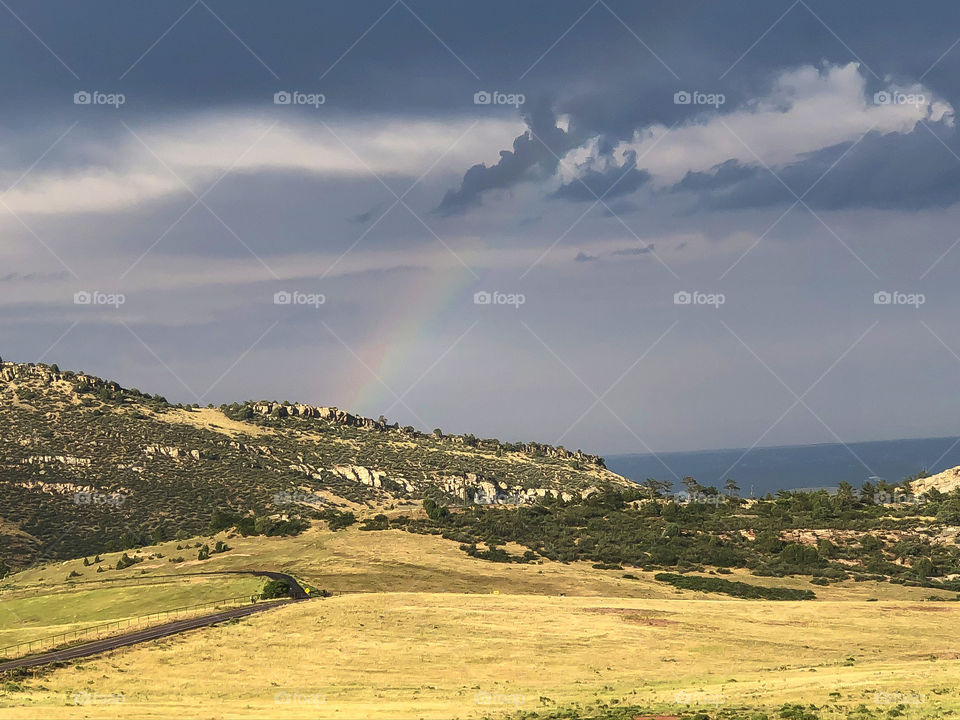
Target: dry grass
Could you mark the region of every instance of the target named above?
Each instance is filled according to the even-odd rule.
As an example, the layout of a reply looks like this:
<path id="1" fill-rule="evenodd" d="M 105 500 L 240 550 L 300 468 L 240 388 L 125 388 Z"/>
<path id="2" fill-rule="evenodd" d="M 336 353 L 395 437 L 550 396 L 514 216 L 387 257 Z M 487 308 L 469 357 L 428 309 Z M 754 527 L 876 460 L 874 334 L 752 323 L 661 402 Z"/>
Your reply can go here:
<path id="1" fill-rule="evenodd" d="M 820 599 L 807 602 L 745 601 L 675 590 L 642 573 L 637 581 L 583 564 L 501 565 L 469 558 L 448 541 L 396 531 L 365 533 L 354 529 L 338 533 L 314 530 L 296 538 L 233 538 L 231 551 L 202 564 L 203 569 L 276 568 L 343 595 L 284 608 L 227 625 L 112 653 L 20 683 L 21 689 L 0 698 L 0 718 L 371 718 L 470 718 L 612 700 L 676 711 L 678 693 L 692 701 L 766 709 L 787 702 L 838 705 L 844 712 L 821 711 L 821 718 L 839 718 L 861 703 L 886 716 L 874 702 L 879 691 L 923 700 L 905 708 L 903 718 L 937 718 L 960 710 L 960 661 L 950 629 L 960 620 L 960 604 L 923 601 L 932 591 L 886 584 L 848 583 L 821 588 L 800 580 L 727 576 L 757 584 L 813 588 Z M 14 578 L 23 593 L 31 587 L 54 593 L 69 565 L 31 570 Z M 79 707 L 71 701 L 76 692 L 123 695 L 123 704 Z M 276 704 L 289 696 L 299 702 Z"/>
<path id="2" fill-rule="evenodd" d="M 215 432 L 232 437 L 242 436 L 253 437 L 272 436 L 276 434 L 273 430 L 250 423 L 233 420 L 228 417 L 219 409 L 207 408 L 198 408 L 190 411 L 179 409 L 170 409 L 163 413 L 151 413 L 152 416 L 161 421 L 177 424 L 181 424 L 200 429 Z"/>
<path id="3" fill-rule="evenodd" d="M 125 696 L 116 716 L 146 718 L 273 718 L 463 718 L 600 700 L 669 706 L 681 692 L 702 702 L 758 706 L 789 701 L 826 703 L 834 691 L 841 706 L 872 702 L 876 692 L 915 692 L 932 711 L 937 701 L 957 708 L 956 690 L 935 696 L 934 689 L 959 687 L 960 665 L 952 638 L 942 630 L 960 621 L 960 606 L 942 606 L 937 614 L 906 603 L 711 601 L 411 593 L 386 593 L 338 597 L 277 610 L 237 624 L 205 630 L 104 656 L 26 683 L 26 690 L 4 701 L 0 717 L 78 717 L 91 709 L 63 706 L 78 691 Z M 277 705 L 287 693 L 300 697 L 301 705 Z M 97 708 L 96 716 L 110 717 L 114 708 Z"/>

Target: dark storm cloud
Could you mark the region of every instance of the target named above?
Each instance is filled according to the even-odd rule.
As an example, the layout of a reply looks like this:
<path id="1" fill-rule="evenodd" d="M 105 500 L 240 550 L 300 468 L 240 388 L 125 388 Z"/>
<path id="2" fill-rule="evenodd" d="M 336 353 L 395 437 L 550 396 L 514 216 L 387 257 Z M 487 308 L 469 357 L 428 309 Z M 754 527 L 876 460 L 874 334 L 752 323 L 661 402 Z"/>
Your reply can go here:
<path id="1" fill-rule="evenodd" d="M 576 201 L 592 201 L 598 198 L 606 199 L 631 194 L 651 179 L 650 173 L 636 168 L 636 154 L 631 151 L 624 167 L 615 167 L 607 168 L 602 171 L 587 169 L 579 178 L 562 185 L 551 197 Z"/>
<path id="2" fill-rule="evenodd" d="M 734 158 L 712 168 L 709 172 L 698 172 L 688 171 L 682 180 L 674 186 L 674 190 L 684 190 L 696 192 L 717 190 L 731 187 L 737 183 L 755 175 L 756 169 L 743 166 Z"/>
<path id="3" fill-rule="evenodd" d="M 595 7 L 571 30 L 591 4 L 572 0 L 545 6 L 501 1 L 458 5 L 455 14 L 444 0 L 413 0 L 393 6 L 389 0 L 367 2 L 285 0 L 261 9 L 215 0 L 195 5 L 188 1 L 146 4 L 114 0 L 82 5 L 68 0 L 10 1 L 10 8 L 59 56 L 63 64 L 4 9 L 8 22 L 0 23 L 0 59 L 6 67 L 21 68 L 29 61 L 30 71 L 5 73 L 0 82 L 9 111 L 26 108 L 15 101 L 67 95 L 83 85 L 124 91 L 143 112 L 177 112 L 190 108 L 271 102 L 273 91 L 281 87 L 323 90 L 333 107 L 375 112 L 410 112 L 429 108 L 440 115 L 473 112 L 472 94 L 479 89 L 549 93 L 558 98 L 557 109 L 575 117 L 578 131 L 623 137 L 639 125 L 680 120 L 686 111 L 671 102 L 678 89 L 725 92 L 733 104 L 757 94 L 768 76 L 778 69 L 814 61 L 848 62 L 852 53 L 802 5 L 795 6 L 741 61 L 737 60 L 791 3 L 747 0 L 736 7 L 705 1 L 681 4 L 664 0 L 642 3 L 613 0 Z M 835 4 L 811 0 L 810 7 L 881 76 L 887 73 L 918 77 L 955 41 L 953 28 L 960 24 L 960 6 L 931 2 L 922 14 L 895 2 Z M 948 53 L 930 76 L 956 90 L 958 58 Z M 933 25 L 925 19 L 936 13 L 943 20 Z M 564 40 L 543 55 L 562 35 Z"/>
<path id="4" fill-rule="evenodd" d="M 538 102 L 537 107 L 524 116 L 529 129 L 513 141 L 513 151 L 501 150 L 500 161 L 491 167 L 481 163 L 473 166 L 466 172 L 459 188 L 446 193 L 437 209 L 440 215 L 450 215 L 462 213 L 471 208 L 481 205 L 483 194 L 489 190 L 510 188 L 525 178 L 529 172 L 536 170 L 543 176 L 548 177 L 554 173 L 559 163 L 559 158 L 575 145 L 568 134 L 557 126 L 557 119 L 550 107 L 546 100 Z"/>
<path id="5" fill-rule="evenodd" d="M 811 153 L 801 160 L 781 168 L 773 168 L 777 178 L 767 168 L 741 165 L 734 161 L 728 161 L 706 173 L 689 173 L 671 189 L 678 191 L 688 191 L 697 194 L 699 208 L 706 210 L 754 208 L 793 203 L 796 198 L 785 186 L 789 187 L 811 207 L 830 210 L 853 208 L 899 209 L 909 211 L 953 205 L 960 199 L 960 145 L 956 129 L 928 123 L 907 134 L 870 135 L 852 148 L 850 142 Z"/>
<path id="6" fill-rule="evenodd" d="M 444 0 L 407 0 L 406 5 L 383 0 L 369 2 L 284 0 L 259 9 L 217 0 L 143 4 L 114 0 L 82 5 L 68 0 L 10 1 L 8 5 L 37 37 L 0 7 L 8 22 L 0 22 L 0 63 L 16 70 L 0 76 L 2 127 L 24 133 L 47 122 L 61 127 L 79 119 L 87 132 L 99 124 L 114 133 L 118 114 L 78 112 L 71 95 L 80 88 L 127 93 L 121 116 L 158 118 L 191 112 L 272 107 L 273 92 L 282 89 L 323 92 L 328 98 L 322 113 L 452 116 L 477 114 L 472 95 L 480 89 L 522 92 L 529 98 L 551 97 L 553 112 L 570 116 L 570 140 L 597 138 L 608 147 L 653 123 L 671 124 L 690 118 L 690 107 L 673 103 L 677 90 L 725 93 L 729 109 L 763 94 L 778 71 L 813 62 L 844 63 L 861 58 L 872 92 L 886 75 L 915 80 L 928 72 L 924 82 L 953 102 L 960 99 L 960 48 L 942 55 L 953 44 L 960 19 L 960 4 L 929 2 L 922 13 L 895 1 L 834 3 L 812 0 L 805 4 L 748 0 L 734 6 L 702 0 L 686 4 L 660 0 L 643 3 L 609 0 L 606 5 L 567 0 L 546 6 L 493 0 L 482 4 L 461 4 L 454 14 Z M 512 185 L 534 166 L 550 169 L 523 138 L 496 166 L 470 168 L 460 190 L 454 190 L 440 203 L 442 212 L 457 212 L 477 203 L 484 190 Z M 38 141 L 5 148 L 1 160 L 29 164 L 47 145 Z"/>

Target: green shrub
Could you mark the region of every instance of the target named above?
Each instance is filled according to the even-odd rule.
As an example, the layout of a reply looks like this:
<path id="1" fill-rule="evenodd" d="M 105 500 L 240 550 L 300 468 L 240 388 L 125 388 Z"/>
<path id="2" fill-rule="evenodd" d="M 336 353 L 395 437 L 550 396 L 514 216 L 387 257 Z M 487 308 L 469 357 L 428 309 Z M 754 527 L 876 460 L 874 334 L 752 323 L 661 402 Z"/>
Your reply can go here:
<path id="1" fill-rule="evenodd" d="M 142 562 L 144 559 L 136 556 L 131 557 L 126 554 L 128 553 L 124 553 L 117 562 L 116 567 L 117 570 L 122 570 L 135 564 Z"/>
<path id="2" fill-rule="evenodd" d="M 783 600 L 808 600 L 816 598 L 813 591 L 787 588 L 768 587 L 756 586 L 740 582 L 729 581 L 719 578 L 696 576 L 687 576 L 671 573 L 659 573 L 654 576 L 655 580 L 668 583 L 678 588 L 706 592 L 722 593 L 736 597 L 752 599 Z"/>
<path id="3" fill-rule="evenodd" d="M 260 595 L 261 599 L 275 599 L 289 596 L 290 592 L 290 588 L 287 582 L 281 579 L 277 579 L 267 581 L 262 588 Z"/>

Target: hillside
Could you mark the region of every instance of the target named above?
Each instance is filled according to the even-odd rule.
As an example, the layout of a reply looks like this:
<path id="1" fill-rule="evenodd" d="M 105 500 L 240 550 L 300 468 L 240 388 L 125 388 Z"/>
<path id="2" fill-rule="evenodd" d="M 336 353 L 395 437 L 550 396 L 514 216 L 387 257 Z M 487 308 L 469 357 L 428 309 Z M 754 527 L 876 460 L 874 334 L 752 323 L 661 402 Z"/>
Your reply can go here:
<path id="1" fill-rule="evenodd" d="M 911 485 L 911 491 L 917 495 L 921 495 L 933 490 L 943 493 L 947 493 L 952 492 L 960 488 L 960 467 L 954 467 L 937 474 L 926 477 L 919 478 L 913 481 Z"/>
<path id="2" fill-rule="evenodd" d="M 817 590 L 813 602 L 745 600 L 675 589 L 641 569 L 628 576 L 582 562 L 490 563 L 459 553 L 455 544 L 440 538 L 397 531 L 375 532 L 313 528 L 296 537 L 228 537 L 232 549 L 203 562 L 206 571 L 264 567 L 280 568 L 317 587 L 333 591 L 330 598 L 99 656 L 68 666 L 4 677 L 6 693 L 0 693 L 0 717 L 289 718 L 512 718 L 518 710 L 531 720 L 625 720 L 657 714 L 689 720 L 758 718 L 814 718 L 824 720 L 951 717 L 960 707 L 957 689 L 959 665 L 948 628 L 960 611 L 946 591 L 888 583 L 843 581 L 820 587 L 806 578 L 761 578 L 737 570 L 731 577 L 755 584 Z M 113 568 L 119 554 L 103 554 L 103 574 L 77 560 L 41 565 L 0 581 L 0 602 L 12 612 L 0 615 L 0 635 L 13 641 L 49 635 L 72 628 L 246 592 L 246 579 L 197 578 L 198 561 L 167 562 L 182 551 L 171 542 L 139 549 L 146 561 L 123 571 Z M 105 706 L 78 708 L 72 700 L 80 690 L 117 700 L 117 715 L 108 715 Z M 810 714 L 780 714 L 785 702 L 820 708 Z M 897 715 L 887 698 L 906 698 L 912 712 Z M 241 672 L 244 686 L 239 696 L 225 692 Z M 277 695 L 311 700 L 278 707 Z M 186 544 L 213 541 L 202 536 Z"/>
<path id="3" fill-rule="evenodd" d="M 265 517 L 324 517 L 324 513 L 384 509 L 430 497 L 447 505 L 525 504 L 546 496 L 568 499 L 613 486 L 633 485 L 605 468 L 602 458 L 546 445 L 429 434 L 330 408 L 266 401 L 237 403 L 219 408 L 183 407 L 87 374 L 61 371 L 55 366 L 7 363 L 0 364 L 0 508 L 1 560 L 15 568 L 42 547 L 46 558 L 63 558 L 200 533 L 207 530 L 213 511 L 219 508 Z"/>

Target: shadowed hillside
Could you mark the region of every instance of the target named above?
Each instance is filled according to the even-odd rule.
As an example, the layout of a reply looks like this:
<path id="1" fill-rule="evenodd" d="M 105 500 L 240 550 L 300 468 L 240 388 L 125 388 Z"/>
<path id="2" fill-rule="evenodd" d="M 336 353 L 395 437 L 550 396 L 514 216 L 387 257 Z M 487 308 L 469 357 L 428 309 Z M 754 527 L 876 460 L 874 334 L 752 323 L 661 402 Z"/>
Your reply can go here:
<path id="1" fill-rule="evenodd" d="M 611 486 L 633 485 L 606 469 L 600 457 L 535 443 L 512 444 L 436 432 L 428 434 L 330 408 L 261 401 L 206 408 L 174 406 L 163 399 L 82 373 L 62 372 L 55 366 L 3 363 L 0 367 L 0 528 L 4 540 L 0 558 L 15 568 L 40 551 L 46 558 L 68 557 L 200 533 L 206 529 L 216 508 L 282 521 L 294 518 L 328 518 L 347 511 L 390 507 L 429 497 L 447 504 L 524 504 L 546 496 L 569 499 Z"/>

